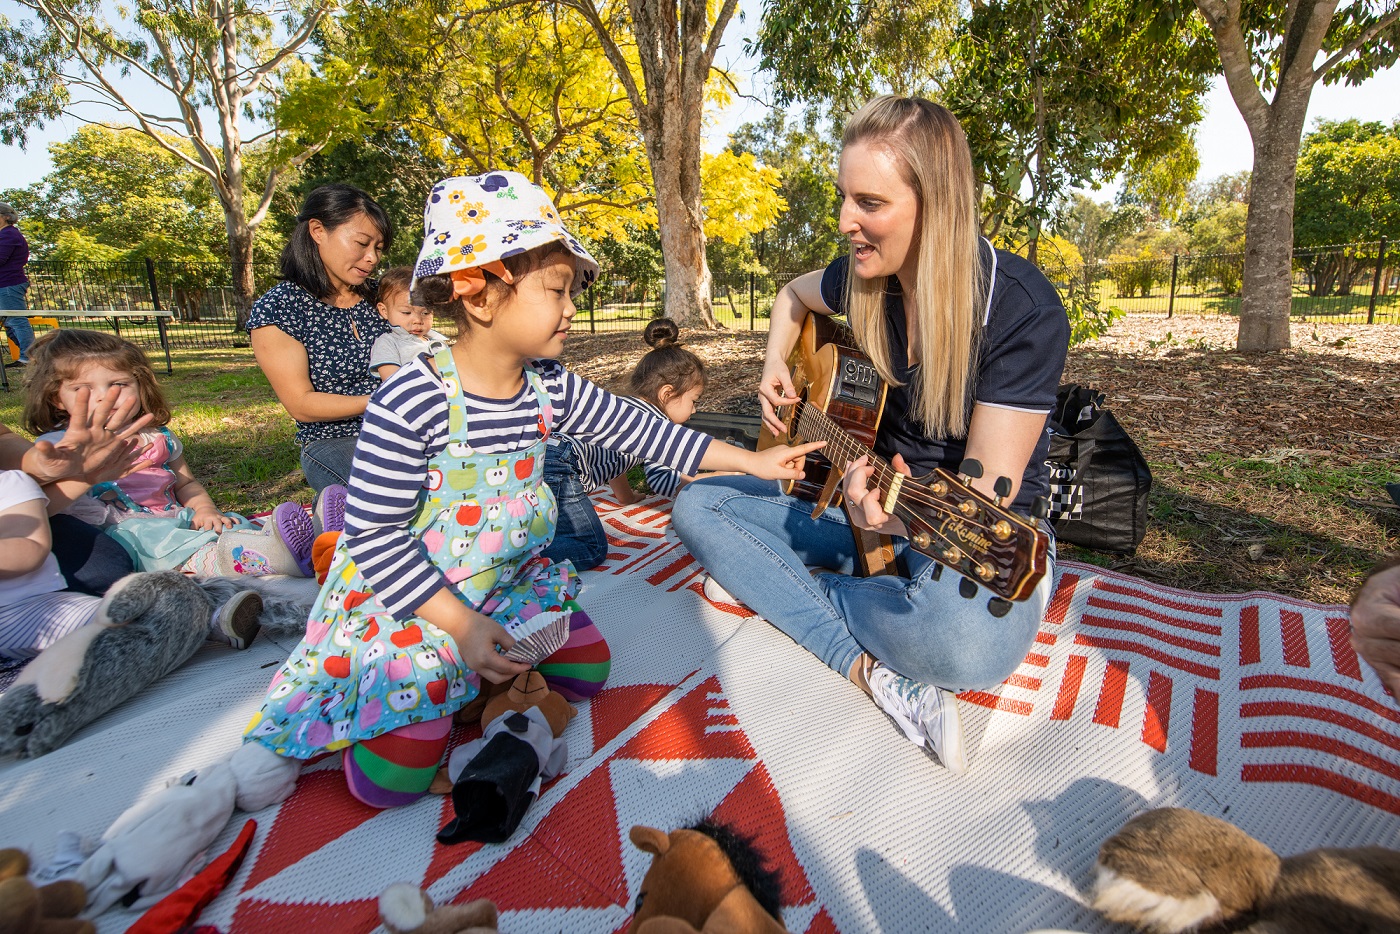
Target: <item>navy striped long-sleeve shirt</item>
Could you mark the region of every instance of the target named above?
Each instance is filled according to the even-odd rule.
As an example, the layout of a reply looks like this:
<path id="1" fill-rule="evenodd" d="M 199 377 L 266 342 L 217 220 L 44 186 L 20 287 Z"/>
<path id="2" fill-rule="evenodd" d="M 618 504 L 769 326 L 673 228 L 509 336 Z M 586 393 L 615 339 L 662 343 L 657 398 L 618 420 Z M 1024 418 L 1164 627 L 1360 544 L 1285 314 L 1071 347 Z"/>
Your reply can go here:
<path id="1" fill-rule="evenodd" d="M 654 494 L 674 498 L 683 476 L 667 466 L 647 462 L 643 459 L 568 435 L 567 439 L 575 449 L 584 486 L 589 491 L 596 490 L 639 465 L 644 465 L 644 472 L 649 486 Z M 642 408 L 659 418 L 666 418 L 663 411 L 645 400 L 630 397 L 618 396 L 620 402 Z"/>
<path id="2" fill-rule="evenodd" d="M 538 442 L 541 406 L 528 381 L 514 398 L 496 401 L 464 394 L 467 430 L 450 431 L 447 397 L 443 381 L 422 356 L 388 379 L 369 401 L 354 458 L 345 515 L 346 548 L 366 581 L 396 618 L 406 618 L 447 583 L 442 571 L 430 561 L 425 547 L 409 528 L 421 490 L 429 482 L 428 463 L 451 445 L 469 445 L 471 453 L 509 455 Z M 712 439 L 626 402 L 550 360 L 534 362 L 553 411 L 552 429 L 694 475 Z"/>

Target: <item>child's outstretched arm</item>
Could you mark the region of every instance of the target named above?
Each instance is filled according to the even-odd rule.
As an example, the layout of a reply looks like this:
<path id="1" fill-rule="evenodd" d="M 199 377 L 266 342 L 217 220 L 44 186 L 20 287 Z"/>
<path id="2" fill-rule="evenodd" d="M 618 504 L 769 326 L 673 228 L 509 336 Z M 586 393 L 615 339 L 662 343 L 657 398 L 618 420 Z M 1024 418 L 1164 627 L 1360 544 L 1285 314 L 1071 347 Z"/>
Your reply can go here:
<path id="1" fill-rule="evenodd" d="M 91 484 L 120 478 L 141 465 L 145 451 L 138 434 L 153 420 L 149 414 L 136 417 L 140 398 L 111 393 L 94 405 L 90 404 L 91 390 L 83 388 L 77 391 L 64 435 L 56 442 L 41 440 L 32 445 L 7 431 L 3 437 L 5 443 L 0 454 L 0 468 L 22 468 L 42 485 L 62 480 L 86 481 Z"/>
<path id="2" fill-rule="evenodd" d="M 191 522 L 193 528 L 198 530 L 221 532 L 234 525 L 235 520 L 223 514 L 215 504 L 210 494 L 194 476 L 183 456 L 179 456 L 168 464 L 178 479 L 173 493 L 180 504 L 193 510 Z"/>
<path id="3" fill-rule="evenodd" d="M 0 479 L 6 486 L 6 500 L 30 494 L 33 498 L 12 505 L 0 512 L 0 579 L 11 579 L 34 571 L 42 565 L 50 552 L 52 544 L 44 494 L 30 478 L 15 470 Z M 18 492 L 10 492 L 12 484 Z"/>
<path id="4" fill-rule="evenodd" d="M 824 447 L 825 441 L 809 442 L 794 446 L 778 445 L 756 452 L 715 439 L 707 447 L 700 463 L 701 468 L 708 471 L 743 472 L 763 479 L 778 480 L 800 479 L 805 475 L 802 468 L 806 456 Z"/>

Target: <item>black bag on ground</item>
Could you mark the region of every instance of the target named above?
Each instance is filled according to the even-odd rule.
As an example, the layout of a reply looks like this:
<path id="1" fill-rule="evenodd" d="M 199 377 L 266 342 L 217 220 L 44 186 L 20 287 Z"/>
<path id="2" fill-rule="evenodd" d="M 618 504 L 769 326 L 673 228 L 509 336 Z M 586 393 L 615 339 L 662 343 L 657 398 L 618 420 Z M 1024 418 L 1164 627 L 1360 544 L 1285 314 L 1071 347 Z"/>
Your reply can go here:
<path id="1" fill-rule="evenodd" d="M 1058 389 L 1056 408 L 1047 425 L 1051 435 L 1046 464 L 1050 470 L 1051 489 L 1049 518 L 1055 529 L 1058 540 L 1098 551 L 1133 554 L 1145 534 L 1147 521 L 1147 501 L 1151 483 L 1151 470 L 1139 449 L 1106 406 L 1103 392 L 1071 383 Z"/>

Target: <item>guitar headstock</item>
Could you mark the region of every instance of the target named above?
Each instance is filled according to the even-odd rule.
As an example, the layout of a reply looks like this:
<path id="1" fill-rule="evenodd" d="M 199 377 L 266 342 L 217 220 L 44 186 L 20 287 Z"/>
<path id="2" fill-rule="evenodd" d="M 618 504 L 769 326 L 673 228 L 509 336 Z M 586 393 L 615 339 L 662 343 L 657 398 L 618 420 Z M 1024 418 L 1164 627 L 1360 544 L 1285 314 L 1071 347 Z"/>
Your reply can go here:
<path id="1" fill-rule="evenodd" d="M 915 548 L 1002 598 L 1013 601 L 1027 599 L 1046 572 L 1049 537 L 1031 521 L 1003 507 L 941 468 L 915 482 L 906 482 L 899 491 L 899 511 Z"/>

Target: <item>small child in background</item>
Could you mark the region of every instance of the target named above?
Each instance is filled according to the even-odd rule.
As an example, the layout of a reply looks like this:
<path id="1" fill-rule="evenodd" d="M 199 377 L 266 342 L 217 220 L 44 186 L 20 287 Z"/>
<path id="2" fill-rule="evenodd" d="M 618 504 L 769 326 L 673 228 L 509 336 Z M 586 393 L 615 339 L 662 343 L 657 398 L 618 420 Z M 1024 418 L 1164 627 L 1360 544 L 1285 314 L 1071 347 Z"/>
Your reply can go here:
<path id="1" fill-rule="evenodd" d="M 402 266 L 389 269 L 379 280 L 377 308 L 380 314 L 392 327 L 391 331 L 377 338 L 371 349 L 369 371 L 384 381 L 421 354 L 435 355 L 448 345 L 447 338 L 432 328 L 434 315 L 431 310 L 412 304 L 409 292 L 412 276 L 412 267 Z"/>
<path id="2" fill-rule="evenodd" d="M 69 633 L 91 622 L 103 600 L 99 597 L 65 590 L 66 584 L 51 549 L 52 542 L 46 507 L 49 499 L 35 480 L 22 470 L 0 470 L 0 659 L 24 659 L 33 657 Z M 238 649 L 246 648 L 258 632 L 262 600 L 255 591 L 240 591 L 215 610 L 208 636 Z"/>
<path id="3" fill-rule="evenodd" d="M 693 478 L 667 467 L 559 433 L 550 439 L 545 466 L 545 479 L 557 498 L 559 512 L 554 540 L 543 555 L 557 561 L 570 560 L 579 571 L 595 568 L 607 555 L 607 542 L 602 523 L 588 494 L 607 485 L 620 503 L 629 504 L 641 499 L 628 482 L 627 473 L 643 464 L 648 485 L 655 494 L 673 498 L 682 486 Z M 639 360 L 628 381 L 632 396 L 618 396 L 619 400 L 681 425 L 690 419 L 706 383 L 703 361 L 679 344 L 679 327 L 667 317 L 650 321 L 642 337 L 652 349 Z"/>
<path id="4" fill-rule="evenodd" d="M 71 504 L 64 512 L 103 529 L 130 553 L 138 571 L 175 569 L 200 576 L 261 576 L 269 573 L 309 576 L 313 523 L 299 504 L 282 503 L 260 531 L 240 515 L 223 513 L 188 467 L 181 443 L 166 426 L 172 414 L 143 351 L 129 342 L 105 332 L 64 328 L 45 334 L 32 345 L 24 415 L 26 427 L 42 440 L 60 440 L 77 393 L 86 388 L 94 405 L 110 393 L 139 398 L 140 412 L 152 415 L 151 427 L 140 436 L 149 453 L 142 467 L 119 480 L 99 484 Z"/>

